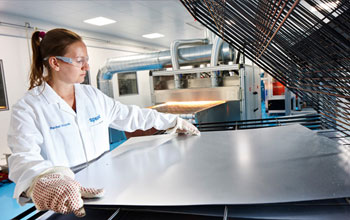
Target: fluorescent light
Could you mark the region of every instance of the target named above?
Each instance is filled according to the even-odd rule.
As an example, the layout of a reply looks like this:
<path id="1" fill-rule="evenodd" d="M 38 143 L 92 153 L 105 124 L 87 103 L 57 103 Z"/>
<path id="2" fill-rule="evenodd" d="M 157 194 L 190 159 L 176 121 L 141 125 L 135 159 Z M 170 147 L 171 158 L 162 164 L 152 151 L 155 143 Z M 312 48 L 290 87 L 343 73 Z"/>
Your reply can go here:
<path id="1" fill-rule="evenodd" d="M 163 34 L 155 33 L 150 33 L 152 34 L 148 34 L 142 35 L 142 37 L 151 39 L 164 37 L 164 35 Z"/>
<path id="2" fill-rule="evenodd" d="M 83 21 L 86 23 L 88 23 L 94 25 L 101 26 L 111 24 L 117 22 L 114 20 L 103 17 L 95 17 L 97 18 L 93 18 L 89 19 Z"/>
<path id="3" fill-rule="evenodd" d="M 189 66 L 181 66 L 180 69 L 192 69 L 194 67 L 191 65 Z"/>

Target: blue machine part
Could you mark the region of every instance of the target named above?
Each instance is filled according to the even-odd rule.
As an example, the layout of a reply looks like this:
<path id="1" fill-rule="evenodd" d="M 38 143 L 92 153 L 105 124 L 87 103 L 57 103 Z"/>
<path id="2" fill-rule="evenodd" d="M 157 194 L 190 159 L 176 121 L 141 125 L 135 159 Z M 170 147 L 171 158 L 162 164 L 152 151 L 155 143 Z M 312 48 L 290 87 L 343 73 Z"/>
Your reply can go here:
<path id="1" fill-rule="evenodd" d="M 261 101 L 264 102 L 265 100 L 266 95 L 265 92 L 265 87 L 264 82 L 265 81 L 261 80 L 261 86 L 260 84 L 261 88 Z"/>
<path id="2" fill-rule="evenodd" d="M 0 201 L 1 207 L 0 205 L 0 210 L 1 216 L 0 214 L 0 219 L 11 219 L 15 217 L 25 211 L 34 206 L 32 203 L 27 204 L 23 206 L 21 206 L 17 203 L 16 199 L 13 198 L 13 194 L 15 186 L 15 183 L 2 181 L 0 185 Z M 28 218 L 35 214 L 36 213 L 32 213 L 29 215 L 22 219 L 28 219 Z"/>
<path id="3" fill-rule="evenodd" d="M 111 128 L 109 128 L 110 147 L 110 149 L 111 151 L 127 140 L 125 133 L 126 132 L 121 131 Z"/>
<path id="4" fill-rule="evenodd" d="M 153 65 L 148 65 L 135 68 L 136 67 L 129 68 L 131 69 L 125 69 L 124 68 L 123 73 L 128 72 L 132 72 L 144 70 L 151 70 L 160 69 L 164 67 L 160 64 L 151 64 Z M 103 75 L 103 79 L 106 80 L 111 80 L 113 76 L 113 75 L 118 73 L 118 71 L 110 72 L 110 71 L 104 74 Z"/>

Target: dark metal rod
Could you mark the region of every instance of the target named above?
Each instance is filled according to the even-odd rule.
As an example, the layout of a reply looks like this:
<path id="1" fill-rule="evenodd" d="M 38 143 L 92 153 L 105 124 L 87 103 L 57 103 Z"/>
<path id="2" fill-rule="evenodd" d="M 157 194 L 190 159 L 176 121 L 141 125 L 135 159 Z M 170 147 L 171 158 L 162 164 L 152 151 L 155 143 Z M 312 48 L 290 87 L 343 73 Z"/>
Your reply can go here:
<path id="1" fill-rule="evenodd" d="M 223 29 L 217 28 L 211 17 L 207 15 L 208 11 L 201 1 L 187 0 L 180 0 L 184 5 L 197 20 L 215 33 L 219 33 L 232 46 L 249 59 L 255 60 L 262 46 L 266 48 L 255 63 L 314 108 L 317 112 L 325 114 L 321 117 L 322 127 L 327 128 L 341 129 L 339 125 L 346 127 L 349 120 L 350 108 L 350 58 L 350 1 L 346 0 L 331 1 L 327 0 L 307 0 L 297 5 L 290 13 L 291 5 L 296 1 L 289 1 L 281 11 L 281 6 L 275 8 L 277 1 L 255 0 L 247 1 L 219 0 L 212 4 L 212 12 L 220 14 L 214 15 L 219 27 L 224 27 Z M 314 7 L 316 11 L 320 13 L 321 17 L 309 9 L 307 5 Z M 280 28 L 277 33 L 272 24 L 275 22 Z M 235 22 L 225 25 L 225 18 Z M 279 19 L 285 18 L 282 27 Z M 276 33 L 271 39 L 269 32 Z M 270 42 L 268 46 L 264 45 L 264 41 Z M 347 133 L 350 129 L 346 129 L 343 133 Z M 276 19 L 278 12 L 280 17 Z M 285 16 L 290 12 L 288 18 Z"/>
<path id="2" fill-rule="evenodd" d="M 284 23 L 295 7 L 299 2 L 299 0 L 296 0 L 296 1 L 288 12 L 287 14 L 282 21 L 275 31 L 270 39 L 258 57 L 257 60 L 262 56 L 266 49 L 270 44 L 273 39 L 280 29 Z M 284 8 L 280 9 L 283 10 L 283 9 Z"/>

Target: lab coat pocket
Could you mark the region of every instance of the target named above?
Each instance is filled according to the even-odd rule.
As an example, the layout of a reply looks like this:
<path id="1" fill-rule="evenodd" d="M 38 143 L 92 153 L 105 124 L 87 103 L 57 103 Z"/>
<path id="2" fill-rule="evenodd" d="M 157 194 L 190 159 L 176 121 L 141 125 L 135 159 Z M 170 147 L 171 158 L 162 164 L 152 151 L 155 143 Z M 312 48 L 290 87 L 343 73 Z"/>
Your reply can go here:
<path id="1" fill-rule="evenodd" d="M 101 134 L 105 132 L 104 130 L 106 129 L 106 124 L 105 126 L 104 120 L 99 120 L 94 123 L 90 123 L 89 127 L 90 129 L 91 135 L 95 140 L 99 138 L 100 138 Z"/>
<path id="2" fill-rule="evenodd" d="M 98 120 L 94 121 L 92 121 L 90 120 L 89 126 L 91 134 L 92 137 L 94 142 L 99 139 L 101 138 L 101 133 L 103 133 L 106 126 L 104 124 L 104 120 L 102 118 L 98 118 Z"/>
<path id="3" fill-rule="evenodd" d="M 82 148 L 80 148 L 81 144 L 81 140 L 79 138 L 79 131 L 74 124 L 70 123 L 63 123 L 50 127 L 50 134 L 51 138 L 45 141 L 52 142 L 46 144 L 53 147 L 45 149 L 49 155 L 54 155 L 54 158 L 48 158 L 55 162 L 55 164 L 66 164 L 75 163 L 74 159 L 67 159 L 72 155 L 78 155 L 82 153 Z M 55 158 L 61 158 L 58 160 Z"/>
<path id="4" fill-rule="evenodd" d="M 61 145 L 65 144 L 66 141 L 73 133 L 74 132 L 73 127 L 71 123 L 59 123 L 59 124 L 54 126 L 50 126 L 50 133 L 53 141 L 54 139 L 55 141 L 55 143 L 60 143 Z"/>
<path id="5" fill-rule="evenodd" d="M 94 123 L 89 126 L 91 137 L 95 147 L 95 150 L 98 155 L 109 149 L 109 144 L 108 127 L 103 120 L 101 120 L 99 121 Z"/>

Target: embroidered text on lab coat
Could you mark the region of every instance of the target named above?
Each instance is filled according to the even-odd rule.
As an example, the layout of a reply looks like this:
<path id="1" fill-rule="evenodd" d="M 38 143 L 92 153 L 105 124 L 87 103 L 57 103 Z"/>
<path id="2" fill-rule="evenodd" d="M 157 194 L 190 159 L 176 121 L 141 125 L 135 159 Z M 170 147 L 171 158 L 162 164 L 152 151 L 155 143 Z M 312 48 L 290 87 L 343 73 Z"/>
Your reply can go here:
<path id="1" fill-rule="evenodd" d="M 51 126 L 50 129 L 52 130 L 57 129 L 63 127 L 65 127 L 71 125 L 70 123 L 65 123 L 67 124 L 63 124 L 55 126 Z"/>
<path id="2" fill-rule="evenodd" d="M 89 118 L 89 121 L 93 123 L 101 118 L 100 115 L 98 115 L 95 117 Z"/>

